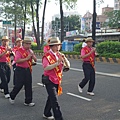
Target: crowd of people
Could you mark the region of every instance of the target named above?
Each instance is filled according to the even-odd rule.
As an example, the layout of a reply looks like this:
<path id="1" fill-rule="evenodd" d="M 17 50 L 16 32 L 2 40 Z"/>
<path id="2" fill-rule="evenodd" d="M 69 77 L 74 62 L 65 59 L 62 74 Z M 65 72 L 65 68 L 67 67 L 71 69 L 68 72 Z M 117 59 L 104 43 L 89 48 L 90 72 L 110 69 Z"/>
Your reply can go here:
<path id="1" fill-rule="evenodd" d="M 5 98 L 8 98 L 10 103 L 13 104 L 15 103 L 15 98 L 22 88 L 24 85 L 25 93 L 25 100 L 24 105 L 32 107 L 36 105 L 35 104 L 32 100 L 32 60 L 36 61 L 37 63 L 37 59 L 34 53 L 31 49 L 31 40 L 27 39 L 21 40 L 23 39 L 17 38 L 16 41 L 16 45 L 14 48 L 10 48 L 9 45 L 9 39 L 7 36 L 3 36 L 2 39 L 2 43 L 0 47 L 0 76 L 1 80 L 0 87 L 0 91 L 4 93 Z M 58 96 L 62 94 L 62 88 L 61 84 L 62 80 L 62 74 L 70 69 L 70 63 L 63 53 L 60 52 L 61 47 L 62 43 L 60 42 L 59 38 L 55 37 L 53 37 L 47 40 L 47 44 L 44 48 L 44 54 L 42 58 L 42 64 L 44 72 L 43 71 L 42 79 L 42 83 L 45 85 L 48 96 L 44 110 L 43 114 L 43 118 L 50 120 L 63 120 L 63 116 L 61 110 L 60 111 L 60 106 L 58 102 Z M 78 87 L 79 92 L 82 93 L 82 91 L 84 87 L 87 83 L 89 80 L 89 85 L 87 93 L 89 95 L 94 95 L 93 91 L 95 83 L 95 71 L 94 62 L 95 52 L 95 48 L 92 47 L 93 42 L 92 38 L 87 38 L 83 47 L 81 51 L 81 58 L 83 62 L 83 69 L 85 77 L 79 84 Z M 11 68 L 13 68 L 14 73 L 13 78 L 13 86 L 14 84 L 12 91 L 9 92 L 9 89 L 8 84 L 10 81 L 11 72 Z M 13 60 L 11 60 L 11 55 L 13 58 Z M 52 116 L 52 112 L 53 110 L 53 114 Z"/>

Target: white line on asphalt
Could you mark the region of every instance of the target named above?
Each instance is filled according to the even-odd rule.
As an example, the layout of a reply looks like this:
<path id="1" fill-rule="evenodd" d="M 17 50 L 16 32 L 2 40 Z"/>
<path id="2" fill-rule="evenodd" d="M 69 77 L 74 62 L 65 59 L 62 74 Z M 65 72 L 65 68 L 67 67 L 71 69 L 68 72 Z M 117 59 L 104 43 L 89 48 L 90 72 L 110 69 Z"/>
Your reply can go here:
<path id="1" fill-rule="evenodd" d="M 103 72 L 105 73 L 101 72 L 96 72 L 96 74 L 104 76 L 116 77 L 120 78 L 120 75 L 116 74 L 107 73 Z M 84 71 L 81 69 L 74 68 L 70 68 L 70 70 L 82 72 Z M 38 63 L 36 64 L 42 65 L 42 63 Z"/>
<path id="2" fill-rule="evenodd" d="M 39 85 L 43 87 L 45 86 L 41 83 L 37 83 L 37 85 Z"/>
<path id="3" fill-rule="evenodd" d="M 68 92 L 67 95 L 68 95 L 82 99 L 90 102 L 91 101 L 93 100 L 85 97 L 84 97 L 71 93 Z"/>

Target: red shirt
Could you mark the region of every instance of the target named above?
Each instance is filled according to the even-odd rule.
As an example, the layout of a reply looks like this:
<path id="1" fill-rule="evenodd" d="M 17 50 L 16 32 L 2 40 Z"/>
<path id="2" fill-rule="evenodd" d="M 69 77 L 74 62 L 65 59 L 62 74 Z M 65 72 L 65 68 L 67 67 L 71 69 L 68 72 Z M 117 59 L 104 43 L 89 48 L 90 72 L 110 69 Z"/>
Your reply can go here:
<path id="1" fill-rule="evenodd" d="M 44 53 L 48 52 L 50 49 L 49 45 L 44 46 L 44 50 L 43 48 Z"/>
<path id="2" fill-rule="evenodd" d="M 49 76 L 49 79 L 55 84 L 59 84 L 58 77 L 57 77 L 55 72 L 53 68 L 52 70 L 48 70 L 44 71 L 44 75 L 47 76 Z M 49 64 L 50 66 L 50 64 L 45 56 L 44 58 L 43 56 L 43 61 L 42 59 L 43 63 L 42 61 L 43 68 L 47 67 Z M 61 61 L 60 68 L 62 72 L 63 64 Z M 54 54 L 52 54 L 56 57 L 56 61 L 58 56 L 59 59 L 59 57 L 57 54 L 57 58 Z M 49 52 L 51 52 L 50 50 Z"/>
<path id="3" fill-rule="evenodd" d="M 86 54 L 86 52 L 84 48 L 82 48 L 81 52 L 81 56 L 87 55 Z M 84 63 L 86 61 L 90 61 L 89 56 L 83 59 Z M 91 55 L 94 60 L 95 57 L 95 53 L 94 51 Z M 86 46 L 89 51 L 91 51 L 93 48 L 92 47 L 90 48 Z"/>
<path id="4" fill-rule="evenodd" d="M 18 66 L 24 68 L 28 68 L 29 66 L 28 62 L 26 60 L 25 62 L 17 63 L 16 62 L 16 66 Z M 15 62 L 20 59 L 23 59 L 25 57 L 18 51 L 16 51 L 15 60 Z M 24 50 L 29 54 L 30 54 L 30 50 L 25 50 L 25 48 L 23 47 L 21 48 Z"/>
<path id="5" fill-rule="evenodd" d="M 0 58 L 0 62 L 10 62 L 10 52 L 8 50 L 6 54 L 5 54 L 1 57 Z M 0 54 L 2 54 L 6 49 L 4 46 L 0 46 Z"/>

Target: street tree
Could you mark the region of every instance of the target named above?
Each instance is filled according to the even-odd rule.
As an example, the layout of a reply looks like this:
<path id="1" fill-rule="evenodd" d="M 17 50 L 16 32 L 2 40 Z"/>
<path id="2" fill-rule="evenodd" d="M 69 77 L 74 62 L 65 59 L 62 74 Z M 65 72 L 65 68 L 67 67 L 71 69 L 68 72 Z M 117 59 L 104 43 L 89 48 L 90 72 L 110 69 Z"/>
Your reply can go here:
<path id="1" fill-rule="evenodd" d="M 70 15 L 72 16 L 68 16 L 63 18 L 64 20 L 64 30 L 67 31 L 80 30 L 81 26 L 81 20 L 80 22 L 81 18 L 80 20 L 81 16 L 77 15 Z M 58 18 L 54 18 L 56 19 L 52 21 L 52 29 L 57 31 L 57 33 L 60 29 L 60 19 Z"/>
<path id="2" fill-rule="evenodd" d="M 108 16 L 108 19 L 104 25 L 105 26 L 109 26 L 111 28 L 120 28 L 120 10 L 114 10 L 105 14 Z"/>

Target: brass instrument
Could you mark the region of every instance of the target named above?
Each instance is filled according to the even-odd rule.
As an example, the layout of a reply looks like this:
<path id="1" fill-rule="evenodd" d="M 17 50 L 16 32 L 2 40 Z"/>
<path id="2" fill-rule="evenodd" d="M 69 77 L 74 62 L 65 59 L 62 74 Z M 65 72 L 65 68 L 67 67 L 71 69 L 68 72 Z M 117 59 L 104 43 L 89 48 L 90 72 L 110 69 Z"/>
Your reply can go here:
<path id="1" fill-rule="evenodd" d="M 70 70 L 70 64 L 66 57 L 65 58 L 64 54 L 60 52 L 59 53 L 61 56 L 62 58 L 64 56 L 63 63 L 64 67 L 63 68 L 63 72 L 66 72 Z"/>

